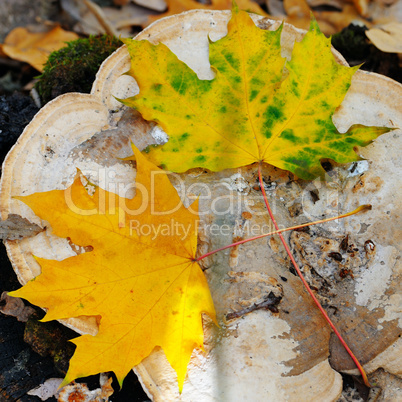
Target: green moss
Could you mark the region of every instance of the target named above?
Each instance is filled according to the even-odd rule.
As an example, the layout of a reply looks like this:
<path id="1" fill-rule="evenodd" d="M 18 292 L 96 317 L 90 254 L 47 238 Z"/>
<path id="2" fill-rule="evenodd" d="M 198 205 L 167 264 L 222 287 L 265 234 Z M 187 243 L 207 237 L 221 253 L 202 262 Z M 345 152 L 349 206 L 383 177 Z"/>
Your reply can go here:
<path id="1" fill-rule="evenodd" d="M 48 322 L 41 322 L 38 320 L 44 316 L 43 312 L 38 312 L 30 316 L 26 324 L 24 335 L 24 341 L 31 346 L 34 351 L 43 357 L 49 356 L 53 358 L 56 369 L 65 375 L 67 371 L 69 363 L 76 346 L 67 341 L 77 336 L 76 334 L 54 321 Z"/>
<path id="2" fill-rule="evenodd" d="M 71 92 L 77 92 L 90 93 L 95 76 L 102 62 L 112 53 L 123 44 L 118 38 L 105 35 L 99 37 L 91 36 L 88 38 L 68 42 L 66 47 L 51 53 L 45 65 L 43 73 L 35 86 L 44 104 L 56 97 L 64 93 Z"/>
<path id="3" fill-rule="evenodd" d="M 332 45 L 348 60 L 350 59 L 355 61 L 359 60 L 363 60 L 367 58 L 369 54 L 369 50 L 370 46 L 365 34 L 367 27 L 351 24 L 340 32 L 332 36 L 331 41 Z"/>

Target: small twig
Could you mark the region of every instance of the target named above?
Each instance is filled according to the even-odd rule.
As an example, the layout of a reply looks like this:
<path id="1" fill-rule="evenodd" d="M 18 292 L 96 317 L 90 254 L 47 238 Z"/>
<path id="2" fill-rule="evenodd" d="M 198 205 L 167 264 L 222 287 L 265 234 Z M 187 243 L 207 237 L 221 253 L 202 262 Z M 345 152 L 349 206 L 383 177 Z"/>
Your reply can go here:
<path id="1" fill-rule="evenodd" d="M 253 237 L 239 241 L 209 252 L 195 259 L 195 261 L 199 261 L 203 259 L 220 251 L 243 244 L 251 241 L 270 236 L 284 232 L 310 226 L 335 220 L 343 218 L 359 213 L 359 212 L 371 209 L 371 205 L 363 205 L 350 212 L 334 217 L 306 223 L 274 231 Z"/>
<path id="2" fill-rule="evenodd" d="M 261 302 L 253 305 L 247 308 L 241 309 L 243 310 L 233 312 L 226 315 L 226 320 L 231 320 L 245 315 L 251 312 L 262 309 L 266 310 L 270 310 L 271 312 L 278 313 L 278 310 L 276 306 L 281 302 L 282 296 L 280 297 L 275 296 L 271 291 L 268 296 Z"/>
<path id="3" fill-rule="evenodd" d="M 94 15 L 103 28 L 105 29 L 106 33 L 112 36 L 119 37 L 119 33 L 117 31 L 107 19 L 104 13 L 101 8 L 90 0 L 83 0 L 83 1 L 87 7 Z"/>

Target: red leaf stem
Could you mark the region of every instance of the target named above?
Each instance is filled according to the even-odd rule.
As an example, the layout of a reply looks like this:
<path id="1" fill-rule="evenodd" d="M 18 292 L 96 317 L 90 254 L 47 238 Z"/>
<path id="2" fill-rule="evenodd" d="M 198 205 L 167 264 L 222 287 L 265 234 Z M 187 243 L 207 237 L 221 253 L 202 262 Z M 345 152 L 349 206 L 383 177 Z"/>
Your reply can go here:
<path id="1" fill-rule="evenodd" d="M 267 198 L 262 178 L 261 169 L 261 164 L 260 162 L 258 172 L 260 185 L 266 207 L 273 223 L 278 232 L 278 234 L 285 249 L 295 269 L 307 291 L 310 295 L 328 323 L 337 336 L 340 341 L 356 365 L 358 369 L 362 376 L 364 382 L 367 387 L 371 387 L 364 369 L 363 368 L 335 326 L 332 322 L 325 310 L 323 308 L 306 281 L 303 276 L 302 273 L 297 264 L 288 245 L 285 240 L 279 228 L 274 217 Z"/>
<path id="2" fill-rule="evenodd" d="M 286 228 L 279 230 L 277 230 L 250 238 L 241 240 L 215 250 L 209 252 L 195 259 L 195 261 L 199 261 L 207 257 L 223 250 L 243 244 L 251 241 L 270 236 L 281 233 L 287 231 L 298 229 L 305 227 L 327 222 L 343 218 L 350 216 L 365 210 L 371 209 L 371 205 L 363 205 L 350 212 L 334 217 L 324 219 L 312 222 L 309 222 Z"/>

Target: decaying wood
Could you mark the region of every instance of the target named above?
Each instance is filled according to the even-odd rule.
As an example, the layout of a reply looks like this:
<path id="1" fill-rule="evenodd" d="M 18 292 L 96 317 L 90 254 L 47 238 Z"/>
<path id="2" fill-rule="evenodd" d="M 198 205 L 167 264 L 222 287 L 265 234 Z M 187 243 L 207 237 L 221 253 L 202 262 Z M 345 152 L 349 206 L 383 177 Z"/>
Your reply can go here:
<path id="1" fill-rule="evenodd" d="M 19 215 L 15 214 L 9 214 L 7 219 L 0 222 L 0 240 L 20 240 L 27 237 L 32 237 L 45 230 L 36 224 L 31 222 L 25 218 L 23 218 Z"/>
<path id="2" fill-rule="evenodd" d="M 2 292 L 0 299 L 0 312 L 6 315 L 16 317 L 18 321 L 22 322 L 26 322 L 31 314 L 32 315 L 35 311 L 32 307 L 26 306 L 22 299 L 8 296 L 6 292 Z"/>

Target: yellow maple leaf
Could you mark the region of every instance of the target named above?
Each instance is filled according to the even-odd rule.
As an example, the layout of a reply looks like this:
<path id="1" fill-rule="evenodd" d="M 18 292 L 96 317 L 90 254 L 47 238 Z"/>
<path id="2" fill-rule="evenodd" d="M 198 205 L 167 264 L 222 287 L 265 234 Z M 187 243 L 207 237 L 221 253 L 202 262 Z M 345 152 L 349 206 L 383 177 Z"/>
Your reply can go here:
<path id="1" fill-rule="evenodd" d="M 364 146 L 390 129 L 355 125 L 343 134 L 339 133 L 332 120 L 332 116 L 341 103 L 351 83 L 351 79 L 358 67 L 348 67 L 337 63 L 331 51 L 330 39 L 322 34 L 315 19 L 311 21 L 310 31 L 305 34 L 302 41 L 295 43 L 290 62 L 281 57 L 280 43 L 282 27 L 273 32 L 257 28 L 249 15 L 234 5 L 226 37 L 209 44 L 209 56 L 211 67 L 217 75 L 211 80 L 203 80 L 163 44 L 154 45 L 145 40 L 124 39 L 132 58 L 130 73 L 136 80 L 140 89 L 139 95 L 123 100 L 126 105 L 136 108 L 146 120 L 156 121 L 170 137 L 166 144 L 148 148 L 148 157 L 157 165 L 161 165 L 172 171 L 182 172 L 195 167 L 201 167 L 216 171 L 248 165 L 257 162 L 264 162 L 294 173 L 301 178 L 308 180 L 325 174 L 320 161 L 328 157 L 339 163 L 347 163 L 359 159 L 354 149 L 359 146 Z"/>
<path id="2" fill-rule="evenodd" d="M 197 245 L 197 205 L 193 205 L 191 210 L 185 208 L 166 174 L 144 158 L 137 149 L 133 147 L 137 163 L 136 194 L 133 199 L 126 199 L 97 187 L 91 197 L 79 178 L 66 190 L 56 190 L 17 198 L 23 201 L 40 217 L 49 222 L 55 235 L 65 238 L 69 237 L 74 244 L 81 246 L 92 246 L 92 251 L 59 261 L 37 258 L 42 270 L 41 274 L 22 288 L 9 294 L 16 297 L 21 297 L 48 310 L 44 321 L 82 316 L 97 316 L 101 318 L 97 336 L 85 335 L 73 340 L 77 347 L 62 386 L 77 378 L 106 371 L 114 371 L 120 384 L 131 368 L 139 363 L 158 346 L 162 348 L 168 360 L 177 373 L 180 391 L 183 385 L 189 359 L 194 348 L 203 348 L 203 331 L 201 314 L 205 313 L 215 320 L 215 312 L 205 276 L 198 264 L 194 261 Z"/>

